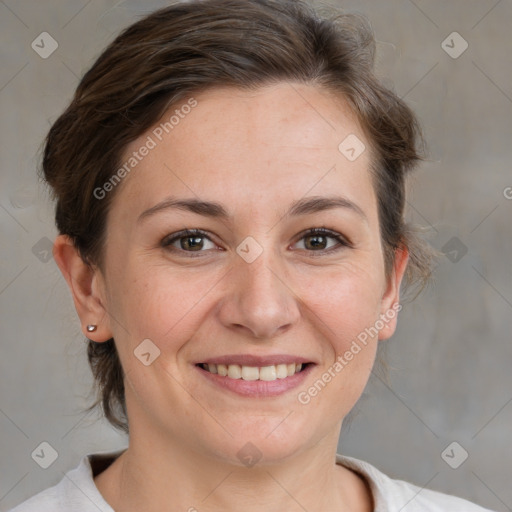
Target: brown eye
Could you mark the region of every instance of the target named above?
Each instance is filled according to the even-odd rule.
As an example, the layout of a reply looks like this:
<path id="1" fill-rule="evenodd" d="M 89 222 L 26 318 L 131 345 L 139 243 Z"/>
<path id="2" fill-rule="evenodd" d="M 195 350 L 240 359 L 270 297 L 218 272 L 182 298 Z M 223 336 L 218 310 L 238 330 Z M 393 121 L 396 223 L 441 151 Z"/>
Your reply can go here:
<path id="1" fill-rule="evenodd" d="M 184 250 L 191 249 L 195 251 L 199 250 L 203 247 L 204 243 L 202 236 L 189 236 L 185 237 L 182 237 L 178 239 L 180 242 L 180 248 Z"/>
<path id="2" fill-rule="evenodd" d="M 216 246 L 206 234 L 199 230 L 187 230 L 175 233 L 164 238 L 161 243 L 162 247 L 174 252 L 195 252 L 197 253 L 204 252 L 206 241 L 210 243 L 212 247 L 206 247 L 206 249 L 215 248 Z"/>
<path id="3" fill-rule="evenodd" d="M 299 241 L 305 240 L 304 247 L 307 252 L 334 252 L 344 247 L 351 247 L 351 243 L 339 233 L 323 228 L 315 228 L 317 229 L 312 229 L 303 234 L 302 238 Z M 333 241 L 337 243 L 332 243 Z"/>
<path id="4" fill-rule="evenodd" d="M 328 237 L 324 235 L 309 235 L 303 238 L 309 242 L 310 243 L 305 243 L 306 248 L 311 249 L 326 249 L 326 246 L 330 237 Z"/>

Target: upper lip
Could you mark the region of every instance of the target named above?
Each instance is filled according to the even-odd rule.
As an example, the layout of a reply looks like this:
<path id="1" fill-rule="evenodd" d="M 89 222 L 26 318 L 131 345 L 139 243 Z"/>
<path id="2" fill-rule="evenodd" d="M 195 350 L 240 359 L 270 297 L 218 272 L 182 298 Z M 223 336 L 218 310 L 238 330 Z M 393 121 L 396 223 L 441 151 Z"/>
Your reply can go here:
<path id="1" fill-rule="evenodd" d="M 273 355 L 259 356 L 252 354 L 237 354 L 235 355 L 227 355 L 208 358 L 197 362 L 194 364 L 199 364 L 203 363 L 210 364 L 223 364 L 227 366 L 233 364 L 237 364 L 243 366 L 261 367 L 281 364 L 302 363 L 312 363 L 312 359 L 307 359 L 303 357 L 286 354 L 277 354 Z"/>

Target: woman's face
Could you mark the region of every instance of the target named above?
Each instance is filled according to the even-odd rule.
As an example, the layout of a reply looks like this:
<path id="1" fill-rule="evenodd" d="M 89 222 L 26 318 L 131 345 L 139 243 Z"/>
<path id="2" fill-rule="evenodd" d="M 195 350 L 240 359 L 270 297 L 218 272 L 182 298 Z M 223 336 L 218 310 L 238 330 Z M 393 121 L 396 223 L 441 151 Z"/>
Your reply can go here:
<path id="1" fill-rule="evenodd" d="M 391 336 L 395 326 L 397 291 L 403 268 L 398 262 L 392 279 L 385 278 L 376 199 L 371 180 L 369 143 L 346 105 L 322 90 L 304 85 L 284 83 L 250 92 L 222 88 L 194 95 L 194 101 L 173 106 L 160 123 L 129 145 L 124 156 L 130 170 L 119 185 L 108 217 L 104 275 L 100 277 L 102 300 L 126 376 L 125 386 L 131 434 L 165 436 L 187 450 L 239 464 L 250 450 L 267 461 L 276 461 L 310 448 L 327 436 L 337 436 L 343 419 L 361 395 L 374 363 L 378 340 Z M 199 365 L 208 362 L 221 374 L 225 364 L 228 376 L 210 373 Z M 171 201 L 194 201 L 195 206 L 172 207 Z M 305 370 L 290 376 L 294 364 L 303 362 Z M 330 233 L 308 234 L 314 228 L 326 228 Z M 201 234 L 178 234 L 184 230 L 201 230 Z"/>

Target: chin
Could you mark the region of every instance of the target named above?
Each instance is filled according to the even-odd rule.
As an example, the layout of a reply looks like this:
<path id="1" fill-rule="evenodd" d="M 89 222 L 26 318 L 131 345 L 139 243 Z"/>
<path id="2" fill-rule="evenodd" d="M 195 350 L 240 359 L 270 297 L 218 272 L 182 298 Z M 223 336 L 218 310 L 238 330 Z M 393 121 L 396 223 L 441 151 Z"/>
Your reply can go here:
<path id="1" fill-rule="evenodd" d="M 231 465 L 251 467 L 255 465 L 270 464 L 268 465 L 279 464 L 299 453 L 304 449 L 309 435 L 315 435 L 306 428 L 301 429 L 299 425 L 287 423 L 283 420 L 290 412 L 286 412 L 282 417 L 271 416 L 264 418 L 260 417 L 251 421 L 239 424 L 236 431 L 231 424 L 228 429 L 233 437 L 226 435 L 219 439 L 219 444 L 211 449 L 215 457 Z M 295 415 L 291 413 L 290 419 Z"/>

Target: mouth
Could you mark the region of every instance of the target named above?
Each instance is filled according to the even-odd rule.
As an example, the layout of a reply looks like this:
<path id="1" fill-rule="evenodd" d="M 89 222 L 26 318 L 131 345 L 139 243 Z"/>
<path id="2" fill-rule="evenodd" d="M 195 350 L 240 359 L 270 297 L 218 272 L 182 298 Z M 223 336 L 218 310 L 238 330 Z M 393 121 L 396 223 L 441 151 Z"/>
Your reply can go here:
<path id="1" fill-rule="evenodd" d="M 240 379 L 246 381 L 265 381 L 269 382 L 281 379 L 286 379 L 306 370 L 307 367 L 314 363 L 296 363 L 281 364 L 262 366 L 249 366 L 237 364 L 230 364 L 200 363 L 196 365 L 208 373 L 236 380 Z"/>
<path id="2" fill-rule="evenodd" d="M 271 357 L 256 357 L 248 355 L 246 356 L 227 356 L 208 361 L 195 364 L 196 370 L 214 390 L 230 393 L 247 398 L 268 398 L 283 395 L 300 386 L 304 386 L 305 381 L 317 363 L 291 356 Z"/>

